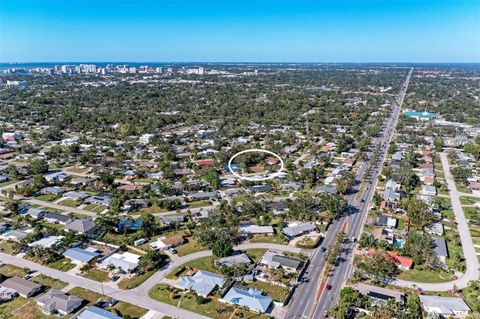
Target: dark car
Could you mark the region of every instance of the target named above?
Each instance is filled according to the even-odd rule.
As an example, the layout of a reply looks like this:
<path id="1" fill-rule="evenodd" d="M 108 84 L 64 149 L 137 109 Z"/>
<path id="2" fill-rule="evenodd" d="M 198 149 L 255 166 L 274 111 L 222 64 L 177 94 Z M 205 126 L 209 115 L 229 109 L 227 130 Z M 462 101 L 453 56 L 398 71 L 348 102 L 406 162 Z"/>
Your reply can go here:
<path id="1" fill-rule="evenodd" d="M 332 288 L 332 286 L 328 284 L 327 283 L 326 288 L 327 290 L 331 290 Z"/>
<path id="2" fill-rule="evenodd" d="M 321 247 L 320 250 L 321 253 L 325 253 L 327 250 L 325 247 Z"/>

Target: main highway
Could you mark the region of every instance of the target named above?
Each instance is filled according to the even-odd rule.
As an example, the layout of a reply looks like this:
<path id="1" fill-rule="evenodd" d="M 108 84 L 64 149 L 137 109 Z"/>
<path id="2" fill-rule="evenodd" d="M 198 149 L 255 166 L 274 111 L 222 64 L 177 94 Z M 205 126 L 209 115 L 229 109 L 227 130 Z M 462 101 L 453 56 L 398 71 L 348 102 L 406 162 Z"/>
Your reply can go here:
<path id="1" fill-rule="evenodd" d="M 357 239 L 361 236 L 370 200 L 373 195 L 375 180 L 380 172 L 387 153 L 408 87 L 413 69 L 410 69 L 403 84 L 392 105 L 392 110 L 382 126 L 380 136 L 374 142 L 371 149 L 367 154 L 367 160 L 362 163 L 357 172 L 356 183 L 346 198 L 349 204 L 348 212 L 332 222 L 321 245 L 311 254 L 311 261 L 290 303 L 289 309 L 285 318 L 290 319 L 327 318 L 327 314 L 335 304 L 342 286 L 353 273 L 353 256 Z M 343 229 L 346 234 L 339 256 L 329 275 L 322 279 L 322 272 L 326 264 L 325 253 L 320 252 L 322 247 L 328 249 L 334 244 L 338 235 Z"/>

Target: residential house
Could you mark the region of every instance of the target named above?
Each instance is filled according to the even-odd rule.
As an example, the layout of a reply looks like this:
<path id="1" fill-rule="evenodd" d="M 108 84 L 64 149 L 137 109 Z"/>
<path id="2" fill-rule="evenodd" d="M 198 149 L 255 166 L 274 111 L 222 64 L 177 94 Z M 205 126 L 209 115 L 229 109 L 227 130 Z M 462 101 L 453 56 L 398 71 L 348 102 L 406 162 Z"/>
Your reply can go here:
<path id="1" fill-rule="evenodd" d="M 53 212 L 46 212 L 44 216 L 44 220 L 50 223 L 58 224 L 62 224 L 64 225 L 70 222 L 71 221 L 71 217 L 70 216 L 59 213 Z"/>
<path id="2" fill-rule="evenodd" d="M 272 298 L 263 295 L 263 293 L 261 290 L 253 289 L 252 288 L 248 289 L 236 287 L 232 287 L 225 295 L 220 301 L 231 304 L 247 308 L 252 311 L 263 313 L 267 312 L 270 307 L 272 303 Z"/>
<path id="3" fill-rule="evenodd" d="M 29 247 L 48 248 L 50 248 L 59 242 L 65 237 L 63 236 L 46 236 L 46 237 L 28 244 Z"/>
<path id="4" fill-rule="evenodd" d="M 406 300 L 406 294 L 400 291 L 374 286 L 362 283 L 355 284 L 355 289 L 363 295 L 370 297 L 374 303 L 385 303 L 389 300 L 394 300 L 398 303 L 404 303 Z"/>
<path id="5" fill-rule="evenodd" d="M 20 215 L 29 216 L 35 219 L 39 219 L 44 217 L 43 216 L 47 213 L 43 209 L 30 207 L 31 208 L 26 207 L 25 208 L 20 210 Z"/>
<path id="6" fill-rule="evenodd" d="M 168 215 L 166 216 L 161 216 L 160 219 L 164 225 L 169 225 L 172 223 L 180 223 L 184 222 L 185 218 L 185 216 L 183 215 Z"/>
<path id="7" fill-rule="evenodd" d="M 447 297 L 437 296 L 419 295 L 420 299 L 423 309 L 430 315 L 446 317 L 464 318 L 468 315 L 471 310 L 469 306 L 465 302 L 462 298 L 456 297 Z"/>
<path id="8" fill-rule="evenodd" d="M 244 253 L 240 253 L 242 254 L 238 254 L 221 258 L 218 260 L 218 264 L 222 266 L 233 267 L 231 266 L 243 265 L 247 265 L 252 263 L 251 259 Z"/>
<path id="9" fill-rule="evenodd" d="M 218 287 L 223 287 L 224 283 L 224 276 L 205 271 L 199 270 L 192 276 L 184 276 L 177 279 L 174 284 L 175 287 L 180 289 L 193 291 L 197 294 L 201 296 L 206 297 L 213 292 L 214 289 Z"/>
<path id="10" fill-rule="evenodd" d="M 10 301 L 11 300 L 17 296 L 17 291 L 13 289 L 0 286 L 0 302 Z"/>
<path id="11" fill-rule="evenodd" d="M 85 264 L 98 257 L 100 254 L 96 252 L 76 247 L 66 250 L 63 254 L 63 256 L 79 264 Z"/>
<path id="12" fill-rule="evenodd" d="M 33 296 L 37 293 L 42 289 L 42 285 L 36 283 L 16 276 L 7 279 L 0 284 L 0 287 L 9 288 L 15 290 L 21 297 L 28 298 Z"/>
<path id="13" fill-rule="evenodd" d="M 182 236 L 173 236 L 168 238 L 162 237 L 158 238 L 157 240 L 149 244 L 151 248 L 156 249 L 160 249 L 167 250 L 183 244 L 185 241 Z"/>
<path id="14" fill-rule="evenodd" d="M 122 253 L 115 253 L 110 256 L 106 258 L 99 264 L 99 268 L 104 269 L 108 269 L 109 265 L 113 265 L 115 268 L 121 272 L 127 273 L 132 272 L 138 267 L 139 259 L 142 256 L 127 252 Z"/>
<path id="15" fill-rule="evenodd" d="M 421 194 L 431 196 L 435 196 L 437 192 L 436 191 L 436 187 L 431 185 L 422 185 Z"/>
<path id="16" fill-rule="evenodd" d="M 2 239 L 19 243 L 32 231 L 11 230 L 0 235 L 0 239 Z"/>
<path id="17" fill-rule="evenodd" d="M 87 308 L 78 315 L 77 319 L 121 319 L 123 318 L 114 313 L 101 308 L 94 306 L 92 306 Z"/>
<path id="18" fill-rule="evenodd" d="M 186 196 L 191 200 L 194 201 L 210 199 L 215 197 L 217 193 L 213 192 L 205 192 L 201 191 L 199 192 L 190 193 Z"/>
<path id="19" fill-rule="evenodd" d="M 85 192 L 74 191 L 70 191 L 63 194 L 64 199 L 65 198 L 74 200 L 78 201 L 82 201 L 88 197 L 89 195 Z"/>
<path id="20" fill-rule="evenodd" d="M 94 221 L 88 218 L 84 218 L 86 219 L 78 219 L 74 220 L 67 224 L 63 227 L 63 230 L 67 231 L 71 231 L 80 234 L 84 234 L 88 236 L 92 236 L 96 233 L 97 229 L 96 225 Z"/>
<path id="21" fill-rule="evenodd" d="M 301 235 L 307 234 L 318 229 L 316 227 L 313 223 L 309 222 L 304 222 L 306 223 L 291 223 L 286 227 L 282 228 L 282 233 L 284 234 L 290 239 L 297 237 Z"/>
<path id="22" fill-rule="evenodd" d="M 93 204 L 105 206 L 109 206 L 112 199 L 112 197 L 107 195 L 102 195 L 104 196 L 92 196 L 85 199 L 84 203 L 87 204 Z"/>
<path id="23" fill-rule="evenodd" d="M 377 220 L 376 225 L 379 226 L 392 228 L 392 229 L 396 227 L 397 225 L 397 220 L 398 219 L 383 215 L 380 215 Z"/>
<path id="24" fill-rule="evenodd" d="M 296 272 L 302 267 L 303 263 L 302 261 L 294 258 L 289 257 L 277 252 L 273 251 L 267 251 L 262 257 L 259 263 L 261 265 L 265 265 L 270 268 L 282 268 L 289 272 Z"/>
<path id="25" fill-rule="evenodd" d="M 408 270 L 412 269 L 414 263 L 413 259 L 408 257 L 400 256 L 394 252 L 390 251 L 386 251 L 386 252 L 390 257 L 392 262 L 397 265 L 400 269 L 404 270 Z"/>
<path id="26" fill-rule="evenodd" d="M 434 251 L 436 256 L 444 263 L 445 263 L 447 258 L 449 257 L 447 245 L 445 239 L 440 237 L 432 237 L 432 239 L 434 243 Z"/>
<path id="27" fill-rule="evenodd" d="M 65 191 L 63 188 L 56 186 L 51 186 L 49 187 L 45 187 L 40 190 L 40 193 L 46 195 L 53 195 L 58 196 L 62 195 Z"/>
<path id="28" fill-rule="evenodd" d="M 261 235 L 259 234 L 266 235 L 272 235 L 274 234 L 274 230 L 272 226 L 268 226 L 250 225 L 240 225 L 239 227 L 239 231 L 241 234 L 254 235 Z"/>
<path id="29" fill-rule="evenodd" d="M 84 300 L 75 296 L 69 295 L 59 290 L 51 289 L 46 293 L 40 296 L 36 300 L 37 304 L 42 312 L 49 315 L 52 314 L 58 314 L 64 316 L 74 311 L 79 308 L 82 304 Z"/>
<path id="30" fill-rule="evenodd" d="M 57 172 L 49 173 L 44 175 L 45 180 L 50 183 L 57 182 L 63 182 L 70 176 L 61 171 L 59 171 Z"/>
<path id="31" fill-rule="evenodd" d="M 274 189 L 268 184 L 263 184 L 261 185 L 255 185 L 247 187 L 247 191 L 251 193 L 265 193 L 270 192 Z"/>
<path id="32" fill-rule="evenodd" d="M 430 234 L 432 235 L 436 235 L 441 236 L 444 234 L 444 227 L 442 223 L 438 222 L 434 222 L 429 226 L 425 227 L 425 231 Z"/>

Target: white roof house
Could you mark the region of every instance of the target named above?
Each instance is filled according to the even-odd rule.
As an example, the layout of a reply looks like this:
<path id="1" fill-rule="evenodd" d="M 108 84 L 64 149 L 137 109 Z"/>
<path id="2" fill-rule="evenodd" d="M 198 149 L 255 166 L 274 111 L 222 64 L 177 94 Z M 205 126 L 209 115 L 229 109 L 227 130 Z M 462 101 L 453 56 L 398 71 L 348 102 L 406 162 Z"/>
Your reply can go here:
<path id="1" fill-rule="evenodd" d="M 175 281 L 174 286 L 181 289 L 195 291 L 199 295 L 206 297 L 217 287 L 222 287 L 224 284 L 224 276 L 216 274 L 206 271 L 199 270 L 192 276 L 185 276 L 181 277 Z"/>
<path id="2" fill-rule="evenodd" d="M 28 244 L 29 247 L 33 247 L 50 248 L 60 241 L 65 237 L 63 236 L 48 236 L 34 242 Z"/>
<path id="3" fill-rule="evenodd" d="M 239 226 L 239 229 L 240 233 L 249 234 L 273 234 L 274 232 L 274 230 L 272 226 L 268 226 L 250 225 L 245 225 L 243 226 Z"/>
<path id="4" fill-rule="evenodd" d="M 112 265 L 119 270 L 125 272 L 130 272 L 134 270 L 138 266 L 139 260 L 141 256 L 129 252 L 125 252 L 121 254 L 119 253 L 115 253 L 103 260 L 99 267 L 103 269 L 107 269 L 109 265 Z"/>
<path id="5" fill-rule="evenodd" d="M 450 297 L 432 296 L 420 295 L 420 300 L 425 311 L 430 314 L 435 314 L 445 316 L 463 317 L 467 316 L 471 309 L 465 302 L 462 298 L 456 297 Z"/>

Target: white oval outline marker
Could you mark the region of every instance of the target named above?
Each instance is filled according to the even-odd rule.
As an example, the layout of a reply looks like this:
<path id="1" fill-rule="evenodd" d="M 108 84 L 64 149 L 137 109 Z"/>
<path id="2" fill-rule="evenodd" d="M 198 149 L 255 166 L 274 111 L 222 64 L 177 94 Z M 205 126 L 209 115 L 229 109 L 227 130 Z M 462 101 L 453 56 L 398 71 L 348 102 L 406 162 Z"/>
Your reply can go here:
<path id="1" fill-rule="evenodd" d="M 248 149 L 237 153 L 233 155 L 230 159 L 228 163 L 228 168 L 231 173 L 236 177 L 243 180 L 252 181 L 264 181 L 272 179 L 277 176 L 279 176 L 281 172 L 282 172 L 284 167 L 284 163 L 281 157 L 275 153 L 267 150 L 259 149 Z M 276 172 L 266 177 L 262 178 L 258 178 L 244 177 L 233 171 L 231 167 L 232 161 L 238 156 L 242 154 L 248 153 L 251 152 L 261 152 L 269 154 L 274 156 L 280 160 L 280 165 L 281 165 L 280 169 Z"/>

